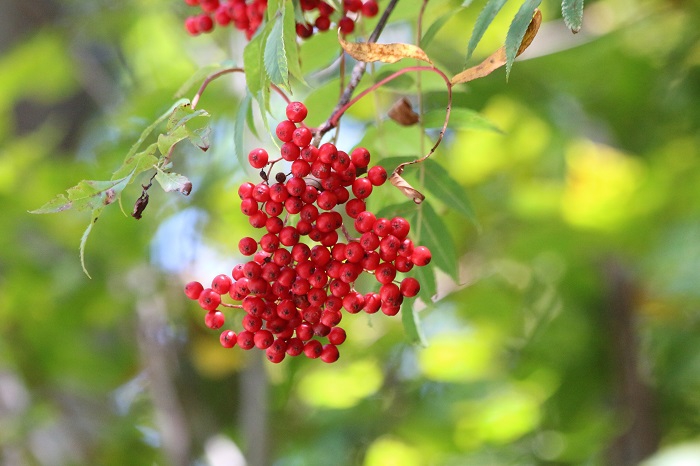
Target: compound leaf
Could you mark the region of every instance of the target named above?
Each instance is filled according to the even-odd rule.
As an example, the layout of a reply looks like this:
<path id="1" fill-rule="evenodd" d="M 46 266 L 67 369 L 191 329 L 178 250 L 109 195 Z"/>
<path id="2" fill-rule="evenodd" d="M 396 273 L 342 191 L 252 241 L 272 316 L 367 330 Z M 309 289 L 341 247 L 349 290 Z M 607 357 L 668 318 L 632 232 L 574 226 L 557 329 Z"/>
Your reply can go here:
<path id="1" fill-rule="evenodd" d="M 538 7 L 542 0 L 526 0 L 521 6 L 512 21 L 506 36 L 505 46 L 506 64 L 506 80 L 508 77 L 516 56 L 524 51 L 523 45 L 526 41 L 526 34 L 533 20 L 535 13 L 539 13 Z M 525 47 L 529 46 L 529 41 Z M 534 34 L 530 41 L 534 38 Z"/>
<path id="2" fill-rule="evenodd" d="M 266 42 L 264 50 L 264 65 L 267 75 L 272 83 L 285 88 L 289 90 L 289 72 L 283 34 L 283 18 L 280 16 L 276 16 L 273 25 Z"/>
<path id="3" fill-rule="evenodd" d="M 488 0 L 485 6 L 480 13 L 475 23 L 473 31 L 468 44 L 467 56 L 465 61 L 470 59 L 473 53 L 485 32 L 507 0 Z"/>

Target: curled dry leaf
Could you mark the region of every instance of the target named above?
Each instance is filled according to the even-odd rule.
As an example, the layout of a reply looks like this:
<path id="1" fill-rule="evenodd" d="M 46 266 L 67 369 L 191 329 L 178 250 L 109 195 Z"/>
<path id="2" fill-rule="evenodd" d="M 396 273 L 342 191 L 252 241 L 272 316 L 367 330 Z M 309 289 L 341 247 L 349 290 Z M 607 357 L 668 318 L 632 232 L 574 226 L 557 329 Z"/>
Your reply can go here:
<path id="1" fill-rule="evenodd" d="M 503 46 L 478 65 L 470 68 L 454 76 L 450 82 L 453 84 L 465 83 L 480 78 L 484 77 L 506 64 L 506 57 L 505 46 Z M 516 55 L 517 56 L 524 52 L 533 40 L 537 33 L 542 20 L 542 16 L 540 10 L 536 9 L 532 19 L 527 29 L 520 46 Z"/>
<path id="2" fill-rule="evenodd" d="M 418 204 L 422 203 L 425 198 L 425 196 L 417 190 L 410 185 L 400 174 L 403 170 L 395 170 L 392 174 L 389 179 L 392 185 L 399 189 L 405 196 L 411 199 L 414 203 Z"/>
<path id="3" fill-rule="evenodd" d="M 414 45 L 402 43 L 379 44 L 375 43 L 351 43 L 344 40 L 340 34 L 339 29 L 338 39 L 342 47 L 347 53 L 358 61 L 369 62 L 380 61 L 386 63 L 394 63 L 404 58 L 411 58 L 420 60 L 432 64 L 426 53 L 421 49 Z"/>
<path id="4" fill-rule="evenodd" d="M 141 195 L 135 203 L 132 213 L 132 217 L 138 220 L 142 218 L 142 213 L 146 208 L 148 204 L 149 200 L 149 196 L 145 189 L 144 189 Z"/>
<path id="5" fill-rule="evenodd" d="M 413 110 L 409 100 L 405 97 L 403 97 L 396 102 L 394 104 L 388 112 L 388 116 L 397 123 L 403 126 L 408 126 L 415 125 L 419 120 L 419 115 Z"/>

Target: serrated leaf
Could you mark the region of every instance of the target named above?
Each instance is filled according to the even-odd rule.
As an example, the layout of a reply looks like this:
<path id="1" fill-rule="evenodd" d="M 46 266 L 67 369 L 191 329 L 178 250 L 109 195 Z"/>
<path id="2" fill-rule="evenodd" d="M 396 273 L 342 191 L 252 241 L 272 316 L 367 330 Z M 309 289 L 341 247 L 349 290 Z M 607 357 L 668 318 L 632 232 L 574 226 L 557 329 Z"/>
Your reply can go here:
<path id="1" fill-rule="evenodd" d="M 192 188 L 192 184 L 188 178 L 177 173 L 165 172 L 158 168 L 156 168 L 157 172 L 155 178 L 165 192 L 177 191 L 188 196 Z"/>
<path id="2" fill-rule="evenodd" d="M 132 174 L 121 179 L 108 181 L 86 180 L 80 181 L 77 185 L 72 187 L 67 190 L 66 195 L 61 194 L 40 208 L 30 212 L 38 214 L 49 213 L 55 213 L 67 210 L 73 208 L 76 210 L 92 210 L 101 208 L 112 203 L 117 199 L 132 177 Z"/>
<path id="3" fill-rule="evenodd" d="M 506 79 L 508 79 L 512 65 L 517 55 L 525 51 L 522 47 L 527 32 L 533 20 L 535 13 L 539 13 L 538 7 L 542 0 L 525 0 L 516 14 L 510 26 L 506 36 L 505 46 L 506 62 Z"/>
<path id="4" fill-rule="evenodd" d="M 445 13 L 436 19 L 429 27 L 423 35 L 420 40 L 420 44 L 421 48 L 427 48 L 441 28 L 459 11 L 459 9 L 456 11 L 449 11 Z"/>
<path id="5" fill-rule="evenodd" d="M 368 62 L 374 62 L 378 61 L 386 63 L 394 63 L 404 58 L 412 58 L 427 62 L 433 65 L 425 52 L 417 46 L 411 44 L 399 43 L 382 44 L 372 43 L 352 43 L 348 42 L 343 39 L 339 29 L 338 34 L 338 39 L 343 49 L 352 57 L 359 61 Z"/>
<path id="6" fill-rule="evenodd" d="M 303 73 L 301 69 L 297 39 L 295 14 L 294 7 L 294 3 L 290 0 L 286 0 L 283 12 L 283 39 L 289 73 L 293 77 L 303 84 L 308 86 L 304 79 Z"/>
<path id="7" fill-rule="evenodd" d="M 507 0 L 488 0 L 488 1 L 478 16 L 471 36 L 468 45 L 467 53 L 465 62 L 469 60 L 485 32 Z"/>
<path id="8" fill-rule="evenodd" d="M 244 69 L 246 80 L 246 84 L 251 94 L 255 95 L 263 88 L 263 81 L 266 77 L 263 67 L 262 58 L 264 45 L 266 38 L 265 32 L 268 28 L 262 28 L 251 40 L 245 47 L 243 52 L 244 64 Z"/>
<path id="9" fill-rule="evenodd" d="M 506 48 L 504 45 L 491 55 L 480 64 L 463 71 L 454 76 L 451 80 L 451 84 L 466 83 L 476 79 L 484 77 L 507 63 Z M 536 35 L 541 23 L 541 12 L 536 10 L 526 30 L 519 47 L 516 52 L 516 56 L 520 55 L 530 44 Z"/>
<path id="10" fill-rule="evenodd" d="M 281 16 L 277 16 L 274 21 L 274 24 L 270 32 L 265 45 L 264 54 L 264 64 L 267 75 L 272 83 L 289 90 L 289 72 L 284 44 L 283 29 L 283 21 Z"/>
<path id="11" fill-rule="evenodd" d="M 562 0 L 562 15 L 566 25 L 574 33 L 578 33 L 582 27 L 584 0 Z"/>
<path id="12" fill-rule="evenodd" d="M 442 166 L 433 160 L 428 159 L 423 162 L 425 169 L 424 180 L 426 189 L 449 208 L 454 210 L 468 219 L 477 226 L 478 223 L 475 212 L 469 200 L 464 187 L 459 184 Z"/>
<path id="13" fill-rule="evenodd" d="M 193 119 L 201 116 L 208 117 L 209 113 L 202 109 L 192 110 L 190 103 L 177 107 L 169 117 L 166 127 L 166 132 L 171 132 L 186 124 Z"/>
<path id="14" fill-rule="evenodd" d="M 405 303 L 401 310 L 403 327 L 407 338 L 412 344 L 419 345 L 423 347 L 427 347 L 427 341 L 421 328 L 420 321 L 417 310 L 416 310 L 414 305 L 409 308 Z"/>
<path id="15" fill-rule="evenodd" d="M 486 130 L 501 133 L 504 132 L 493 123 L 478 112 L 466 108 L 456 107 L 451 110 L 449 125 L 450 129 L 463 129 Z M 440 128 L 444 125 L 445 111 L 437 109 L 426 112 L 423 117 L 423 123 L 426 128 Z"/>
<path id="16" fill-rule="evenodd" d="M 45 204 L 41 207 L 37 209 L 29 211 L 29 213 L 36 214 L 58 213 L 63 211 L 68 210 L 73 206 L 73 202 L 64 195 L 60 194 L 53 199 Z"/>
<path id="17" fill-rule="evenodd" d="M 154 155 L 158 149 L 158 143 L 153 143 L 142 151 L 132 155 L 127 158 L 119 169 L 113 173 L 112 179 L 120 179 L 126 176 L 130 173 L 137 175 L 151 168 L 159 159 Z"/>
<path id="18" fill-rule="evenodd" d="M 459 282 L 458 271 L 458 261 L 456 249 L 451 236 L 441 217 L 435 211 L 429 202 L 424 202 L 422 206 L 419 243 L 428 247 L 432 254 L 432 263 L 452 277 L 454 281 Z"/>

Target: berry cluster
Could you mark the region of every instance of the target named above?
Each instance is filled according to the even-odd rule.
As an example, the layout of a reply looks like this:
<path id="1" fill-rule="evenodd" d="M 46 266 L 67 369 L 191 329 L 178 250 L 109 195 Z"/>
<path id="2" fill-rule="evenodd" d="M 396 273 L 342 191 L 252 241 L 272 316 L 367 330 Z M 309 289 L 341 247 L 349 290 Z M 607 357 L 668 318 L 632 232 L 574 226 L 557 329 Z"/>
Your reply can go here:
<path id="1" fill-rule="evenodd" d="M 387 315 L 397 315 L 404 298 L 416 296 L 421 286 L 413 276 L 396 281 L 396 274 L 409 272 L 414 266 L 426 266 L 431 260 L 430 250 L 423 246 L 415 246 L 408 236 L 410 225 L 404 217 L 378 218 L 366 208 L 365 199 L 388 178 L 386 171 L 381 165 L 368 168 L 371 154 L 364 148 L 356 148 L 349 155 L 328 142 L 316 147 L 312 144 L 312 131 L 301 123 L 307 115 L 307 108 L 301 102 L 291 102 L 286 109 L 287 118 L 276 126 L 276 135 L 282 142 L 279 159 L 271 160 L 265 149 L 255 149 L 248 154 L 250 166 L 261 171 L 262 182 L 255 184 L 247 181 L 239 187 L 240 207 L 253 227 L 265 231 L 258 240 L 251 237 L 242 238 L 238 245 L 241 254 L 252 257 L 251 261 L 236 266 L 230 275 L 218 275 L 206 290 L 199 281 L 186 284 L 185 293 L 207 311 L 204 322 L 212 329 L 222 328 L 226 320 L 219 306 L 243 308 L 242 331 L 224 330 L 219 339 L 224 347 L 258 348 L 265 350 L 269 361 L 280 362 L 286 355 L 295 356 L 303 353 L 308 357 L 334 363 L 339 357 L 337 346 L 345 341 L 345 331 L 338 325 L 342 318 L 341 309 L 353 314 L 363 311 L 371 314 L 380 310 Z M 355 282 L 362 273 L 373 274 L 380 286 L 378 292 L 361 293 L 355 290 Z M 353 224 L 359 238 L 350 238 L 341 213 L 334 209 L 341 204 Z M 280 172 L 271 177 L 272 166 L 283 161 L 292 163 L 289 173 Z M 227 295 L 240 305 L 222 304 L 222 295 Z M 324 345 L 320 337 L 329 341 Z"/>
<path id="2" fill-rule="evenodd" d="M 223 26 L 232 25 L 237 29 L 245 32 L 249 41 L 262 23 L 267 6 L 267 0 L 184 0 L 189 6 L 198 6 L 203 10 L 200 14 L 188 17 L 185 22 L 185 27 L 192 36 L 212 31 L 216 24 Z M 314 30 L 321 31 L 329 30 L 332 26 L 339 27 L 343 34 L 349 34 L 353 32 L 356 22 L 361 16 L 372 17 L 378 13 L 378 5 L 376 0 L 343 0 L 342 5 L 342 11 L 338 12 L 329 4 L 321 0 L 301 0 L 300 5 L 306 21 L 296 24 L 297 35 L 302 38 L 307 38 L 314 34 Z"/>

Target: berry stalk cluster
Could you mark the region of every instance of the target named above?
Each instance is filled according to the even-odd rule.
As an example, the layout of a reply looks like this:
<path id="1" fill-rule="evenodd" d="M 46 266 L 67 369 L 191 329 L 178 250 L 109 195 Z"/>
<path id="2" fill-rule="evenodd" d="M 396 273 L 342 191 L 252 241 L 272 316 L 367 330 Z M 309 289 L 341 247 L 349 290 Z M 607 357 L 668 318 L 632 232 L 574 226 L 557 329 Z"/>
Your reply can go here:
<path id="1" fill-rule="evenodd" d="M 258 239 L 244 237 L 238 243 L 240 253 L 253 259 L 235 267 L 230 275 L 223 274 L 216 276 L 208 289 L 197 281 L 186 284 L 185 294 L 206 310 L 205 324 L 212 329 L 222 328 L 226 319 L 220 307 L 243 308 L 242 331 L 224 330 L 220 337 L 221 345 L 229 348 L 237 345 L 246 350 L 256 347 L 265 351 L 268 359 L 276 364 L 288 356 L 304 355 L 331 363 L 339 358 L 338 346 L 345 341 L 346 333 L 339 325 L 345 311 L 354 315 L 362 311 L 371 314 L 380 310 L 389 317 L 397 314 L 404 299 L 414 297 L 421 287 L 413 276 L 397 280 L 397 273 L 407 273 L 415 266 L 426 266 L 432 258 L 428 248 L 415 245 L 409 237 L 410 223 L 402 217 L 378 218 L 366 208 L 365 200 L 388 179 L 386 171 L 381 165 L 369 168 L 370 152 L 358 146 L 349 155 L 330 143 L 313 146 L 311 129 L 303 125 L 308 110 L 301 102 L 291 102 L 286 109 L 287 119 L 277 125 L 276 134 L 282 143 L 279 158 L 272 160 L 264 149 L 255 149 L 247 156 L 251 167 L 262 170 L 260 183 L 245 182 L 238 189 L 242 211 L 254 228 L 264 231 Z M 373 274 L 380 287 L 377 292 L 359 293 L 354 285 L 362 274 Z M 291 163 L 289 171 L 270 176 L 274 165 L 283 161 Z M 345 218 L 351 219 L 357 238 L 351 238 Z M 226 296 L 239 304 L 224 303 L 221 298 Z M 342 204 L 347 218 L 336 209 Z"/>
<path id="2" fill-rule="evenodd" d="M 186 4 L 202 9 L 199 14 L 188 17 L 185 22 L 185 28 L 192 35 L 211 32 L 217 24 L 223 27 L 231 25 L 235 28 L 244 32 L 248 40 L 252 38 L 263 20 L 267 6 L 267 0 L 184 0 Z M 320 0 L 300 0 L 300 6 L 305 20 L 296 24 L 297 35 L 302 38 L 310 38 L 315 31 L 322 32 L 337 26 L 343 34 L 351 34 L 354 30 L 356 21 L 363 17 L 372 17 L 377 14 L 379 8 L 376 0 L 343 0 L 342 8 L 339 12 L 330 4 Z"/>

